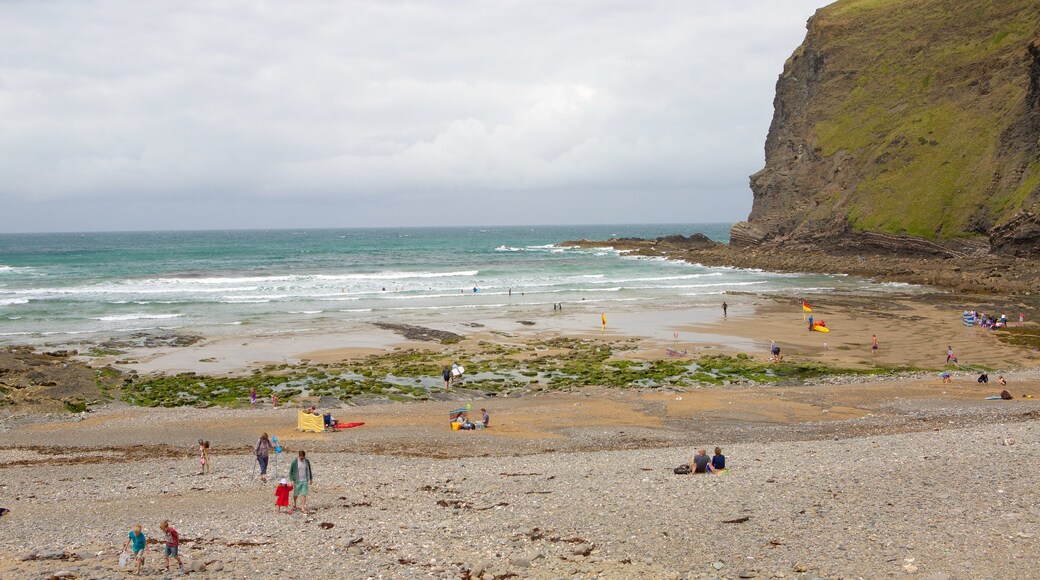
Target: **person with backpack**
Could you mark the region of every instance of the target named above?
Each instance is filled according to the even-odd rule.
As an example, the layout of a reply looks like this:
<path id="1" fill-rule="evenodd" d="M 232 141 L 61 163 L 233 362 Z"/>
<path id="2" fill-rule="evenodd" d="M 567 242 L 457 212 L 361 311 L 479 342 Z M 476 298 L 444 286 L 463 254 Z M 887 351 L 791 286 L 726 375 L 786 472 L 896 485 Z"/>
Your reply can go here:
<path id="1" fill-rule="evenodd" d="M 266 477 L 270 450 L 272 446 L 267 433 L 263 433 L 254 447 L 254 452 L 257 461 L 260 467 L 260 471 L 261 481 L 266 483 L 267 479 Z"/>

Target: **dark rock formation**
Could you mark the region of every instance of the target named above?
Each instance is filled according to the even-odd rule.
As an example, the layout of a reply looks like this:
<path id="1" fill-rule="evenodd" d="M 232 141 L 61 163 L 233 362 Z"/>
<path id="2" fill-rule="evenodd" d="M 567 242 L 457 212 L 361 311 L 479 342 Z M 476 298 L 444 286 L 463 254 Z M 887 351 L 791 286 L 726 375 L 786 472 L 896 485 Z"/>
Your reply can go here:
<path id="1" fill-rule="evenodd" d="M 452 344 L 461 341 L 464 337 L 455 333 L 414 325 L 381 322 L 377 322 L 373 325 L 379 328 L 396 332 L 408 340 L 441 342 L 443 344 Z"/>

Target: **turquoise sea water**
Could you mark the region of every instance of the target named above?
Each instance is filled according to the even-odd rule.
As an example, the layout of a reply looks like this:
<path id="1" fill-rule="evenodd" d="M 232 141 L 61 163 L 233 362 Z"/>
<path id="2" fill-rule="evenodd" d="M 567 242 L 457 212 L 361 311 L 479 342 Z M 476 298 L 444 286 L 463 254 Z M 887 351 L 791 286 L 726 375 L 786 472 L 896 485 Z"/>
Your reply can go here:
<path id="1" fill-rule="evenodd" d="M 549 308 L 559 302 L 607 309 L 674 307 L 714 300 L 727 291 L 767 292 L 861 287 L 865 282 L 840 276 L 796 275 L 718 268 L 627 256 L 622 252 L 553 247 L 569 239 L 603 239 L 620 236 L 648 237 L 701 232 L 718 241 L 728 241 L 729 223 L 650 225 L 424 228 L 49 234 L 0 234 L 0 342 L 91 340 L 129 332 L 180 329 L 206 334 L 262 334 L 332 328 L 344 322 L 411 318 L 430 313 L 459 314 L 474 319 L 511 309 Z"/>

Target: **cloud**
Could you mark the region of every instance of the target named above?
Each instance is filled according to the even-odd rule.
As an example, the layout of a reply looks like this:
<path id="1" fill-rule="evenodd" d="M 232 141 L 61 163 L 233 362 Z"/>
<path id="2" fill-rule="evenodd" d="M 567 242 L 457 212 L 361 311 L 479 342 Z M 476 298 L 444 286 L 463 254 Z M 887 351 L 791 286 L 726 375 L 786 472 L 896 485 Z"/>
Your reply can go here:
<path id="1" fill-rule="evenodd" d="M 29 227 L 22 217 L 46 215 L 49 208 L 92 206 L 115 227 L 127 221 L 153 227 L 192 227 L 175 217 L 121 215 L 139 204 L 156 207 L 206 200 L 219 214 L 247 206 L 254 222 L 277 224 L 287 205 L 362 209 L 338 225 L 417 224 L 447 202 L 471 209 L 463 223 L 535 223 L 544 203 L 611 208 L 607 221 L 700 221 L 699 216 L 738 220 L 751 205 L 746 176 L 760 168 L 776 75 L 804 34 L 804 23 L 819 2 L 754 0 L 669 2 L 467 2 L 325 1 L 173 3 L 79 2 L 0 2 L 0 175 L 0 197 L 24 214 L 0 219 L 0 227 Z M 685 215 L 673 204 L 686 202 L 692 209 Z"/>

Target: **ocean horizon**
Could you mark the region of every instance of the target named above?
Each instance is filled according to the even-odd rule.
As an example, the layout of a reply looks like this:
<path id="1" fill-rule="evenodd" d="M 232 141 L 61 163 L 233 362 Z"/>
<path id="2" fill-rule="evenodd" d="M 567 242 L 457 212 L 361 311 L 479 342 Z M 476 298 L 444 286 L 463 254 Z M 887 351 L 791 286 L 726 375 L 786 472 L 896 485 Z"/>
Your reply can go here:
<path id="1" fill-rule="evenodd" d="M 345 324 L 390 319 L 418 323 L 511 316 L 552 309 L 554 305 L 612 312 L 640 309 L 696 308 L 728 292 L 805 292 L 886 287 L 848 276 L 780 273 L 701 266 L 678 261 L 633 256 L 613 249 L 583 249 L 557 246 L 566 240 L 703 234 L 716 241 L 727 242 L 730 223 L 718 224 L 618 224 L 612 225 L 314 229 L 0 234 L 0 343 L 87 342 L 130 333 L 178 331 L 208 336 L 257 335 L 336 330 Z"/>

